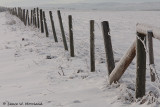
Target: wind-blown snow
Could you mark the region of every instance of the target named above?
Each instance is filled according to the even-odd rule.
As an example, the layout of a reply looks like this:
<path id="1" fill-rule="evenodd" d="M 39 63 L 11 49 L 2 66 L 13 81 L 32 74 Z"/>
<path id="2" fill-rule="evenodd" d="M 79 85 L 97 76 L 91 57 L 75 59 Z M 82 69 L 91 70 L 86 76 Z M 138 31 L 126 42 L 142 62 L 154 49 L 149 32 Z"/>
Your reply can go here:
<path id="1" fill-rule="evenodd" d="M 71 14 L 73 18 L 73 26 L 75 49 L 75 53 L 76 57 L 71 58 L 68 51 L 64 51 L 57 15 L 57 11 L 53 10 L 53 16 L 55 23 L 56 31 L 59 42 L 55 44 L 52 32 L 48 12 L 46 9 L 46 16 L 49 29 L 49 38 L 45 38 L 45 34 L 41 34 L 39 30 L 33 27 L 25 27 L 23 23 L 16 17 L 4 12 L 0 13 L 0 37 L 1 35 L 0 44 L 0 94 L 0 107 L 5 107 L 4 102 L 7 104 L 8 102 L 17 103 L 24 103 L 21 107 L 25 106 L 25 102 L 34 103 L 42 103 L 46 107 L 109 107 L 107 106 L 116 107 L 127 106 L 136 107 L 144 101 L 135 101 L 134 95 L 135 93 L 135 73 L 136 64 L 135 59 L 132 63 L 122 77 L 119 84 L 108 85 L 107 77 L 107 70 L 105 62 L 105 54 L 104 50 L 103 39 L 100 22 L 103 21 L 109 21 L 111 32 L 111 36 L 114 53 L 115 62 L 118 62 L 128 48 L 136 38 L 136 23 L 145 23 L 159 27 L 160 20 L 160 12 L 155 12 L 141 11 L 137 12 L 133 11 L 124 11 L 126 12 L 118 11 L 113 12 L 107 11 L 69 11 L 65 10 L 61 11 L 68 45 L 69 47 L 68 24 L 68 15 Z M 96 68 L 96 72 L 90 74 L 89 39 L 89 20 L 95 20 L 95 34 Z M 159 104 L 158 102 L 160 98 L 158 98 L 160 90 L 157 85 L 159 83 L 150 83 L 149 66 L 147 63 L 146 90 L 146 95 L 144 99 L 148 99 L 142 106 L 146 107 L 153 95 L 157 102 L 147 106 L 154 106 Z M 160 69 L 160 58 L 158 57 L 160 54 L 158 50 L 160 48 L 159 41 L 154 39 L 155 67 L 158 74 Z"/>

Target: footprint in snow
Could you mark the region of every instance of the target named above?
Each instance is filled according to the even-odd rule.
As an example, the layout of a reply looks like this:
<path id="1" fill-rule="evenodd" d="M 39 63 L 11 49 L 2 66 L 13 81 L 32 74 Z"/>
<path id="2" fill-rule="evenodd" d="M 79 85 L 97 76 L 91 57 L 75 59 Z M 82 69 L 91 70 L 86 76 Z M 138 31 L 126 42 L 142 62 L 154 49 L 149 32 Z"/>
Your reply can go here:
<path id="1" fill-rule="evenodd" d="M 50 59 L 57 58 L 56 56 L 52 56 L 48 55 L 47 54 L 46 59 Z"/>
<path id="2" fill-rule="evenodd" d="M 73 103 L 82 103 L 78 100 L 74 100 L 76 101 L 73 101 Z"/>

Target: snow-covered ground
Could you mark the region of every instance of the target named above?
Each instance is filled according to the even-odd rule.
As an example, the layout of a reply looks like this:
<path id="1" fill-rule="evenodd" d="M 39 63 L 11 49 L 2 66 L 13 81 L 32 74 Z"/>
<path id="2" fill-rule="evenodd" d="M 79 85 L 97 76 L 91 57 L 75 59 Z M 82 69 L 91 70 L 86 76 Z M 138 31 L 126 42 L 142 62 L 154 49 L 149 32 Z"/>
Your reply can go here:
<path id="1" fill-rule="evenodd" d="M 45 34 L 41 34 L 37 28 L 33 27 L 25 27 L 23 23 L 16 17 L 4 12 L 0 13 L 0 62 L 0 107 L 8 106 L 8 103 L 18 103 L 17 107 L 26 107 L 25 103 L 43 103 L 37 107 L 109 107 L 107 106 L 116 107 L 127 106 L 136 107 L 140 105 L 138 104 L 145 102 L 142 106 L 156 106 L 158 107 L 160 100 L 159 96 L 160 90 L 158 87 L 159 83 L 150 83 L 149 67 L 147 61 L 146 91 L 146 95 L 144 99 L 152 100 L 152 94 L 156 94 L 155 98 L 158 102 L 148 105 L 149 101 L 135 101 L 135 76 L 136 64 L 134 60 L 122 77 L 119 84 L 108 85 L 107 76 L 107 70 L 105 62 L 105 56 L 103 39 L 100 22 L 109 20 L 115 61 L 117 63 L 131 44 L 136 39 L 136 22 L 145 23 L 159 27 L 160 27 L 160 11 L 146 11 L 77 11 L 65 10 L 61 11 L 67 40 L 69 40 L 68 33 L 68 15 L 72 15 L 73 19 L 73 26 L 75 49 L 75 57 L 71 58 L 68 51 L 64 51 L 61 35 L 59 24 L 57 16 L 57 11 L 53 9 L 53 16 L 55 23 L 56 31 L 59 43 L 55 43 L 52 33 L 48 11 L 46 10 L 48 29 L 49 27 L 49 38 L 45 38 Z M 89 20 L 95 20 L 95 30 L 96 72 L 92 73 L 90 71 L 89 42 L 90 33 L 89 32 Z M 154 39 L 154 49 L 156 69 L 160 75 L 160 62 L 159 41 Z M 51 56 L 52 59 L 47 59 L 47 56 Z M 28 107 L 32 107 L 30 104 Z"/>

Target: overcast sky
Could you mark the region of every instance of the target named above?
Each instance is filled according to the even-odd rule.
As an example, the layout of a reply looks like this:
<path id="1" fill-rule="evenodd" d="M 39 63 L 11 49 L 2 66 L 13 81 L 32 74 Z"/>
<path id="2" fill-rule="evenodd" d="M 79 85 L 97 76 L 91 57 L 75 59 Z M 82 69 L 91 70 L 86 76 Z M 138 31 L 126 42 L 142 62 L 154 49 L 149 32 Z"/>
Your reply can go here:
<path id="1" fill-rule="evenodd" d="M 99 2 L 97 3 L 102 2 L 121 2 L 125 3 L 130 2 L 128 3 L 133 2 L 131 3 L 139 2 L 160 2 L 160 0 L 0 0 L 0 6 L 37 6 L 45 4 L 58 4 L 73 3 L 92 3 Z"/>

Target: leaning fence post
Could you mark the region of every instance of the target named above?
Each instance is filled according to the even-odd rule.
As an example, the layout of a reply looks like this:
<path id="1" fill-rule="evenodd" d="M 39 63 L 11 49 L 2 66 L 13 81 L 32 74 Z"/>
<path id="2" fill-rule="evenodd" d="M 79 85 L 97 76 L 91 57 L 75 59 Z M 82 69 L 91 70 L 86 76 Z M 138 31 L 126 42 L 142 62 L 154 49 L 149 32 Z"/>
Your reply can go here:
<path id="1" fill-rule="evenodd" d="M 137 34 L 137 47 L 136 51 L 137 57 L 136 74 L 136 98 L 139 98 L 144 96 L 145 94 L 145 90 L 146 74 L 146 55 L 145 46 L 144 46 L 146 41 L 145 40 L 145 35 L 138 33 Z"/>
<path id="2" fill-rule="evenodd" d="M 56 34 L 55 27 L 52 14 L 52 11 L 49 11 L 50 17 L 52 27 L 53 35 L 56 43 L 57 41 L 58 43 L 58 40 Z"/>
<path id="3" fill-rule="evenodd" d="M 72 16 L 70 15 L 68 16 L 69 22 L 69 30 L 70 44 L 70 53 L 71 57 L 74 57 L 74 46 L 73 33 L 72 20 Z"/>
<path id="4" fill-rule="evenodd" d="M 153 35 L 152 31 L 148 31 L 147 38 L 148 45 L 149 57 L 149 65 L 154 65 L 154 58 L 153 45 L 153 40 L 152 39 Z M 154 71 L 150 68 L 151 81 L 154 82 L 155 80 L 155 75 Z"/>
<path id="5" fill-rule="evenodd" d="M 136 40 L 135 40 L 124 55 L 123 56 L 115 67 L 109 76 L 109 84 L 112 84 L 113 82 L 117 82 L 121 77 L 130 64 L 134 58 L 136 54 Z"/>
<path id="6" fill-rule="evenodd" d="M 109 22 L 107 21 L 103 21 L 102 24 L 102 29 L 104 41 L 105 50 L 106 54 L 106 59 L 108 71 L 108 77 L 110 75 L 112 71 L 115 67 L 114 59 L 112 47 L 111 39 L 109 26 Z"/>
<path id="7" fill-rule="evenodd" d="M 93 51 L 95 51 L 94 47 L 95 49 L 94 40 L 94 20 L 90 20 L 90 60 L 91 72 L 95 72 L 95 52 Z"/>
<path id="8" fill-rule="evenodd" d="M 62 36 L 63 41 L 65 50 L 68 50 L 68 48 L 67 44 L 64 30 L 61 16 L 60 10 L 57 11 L 57 12 L 59 20 L 61 30 Z"/>
<path id="9" fill-rule="evenodd" d="M 47 38 L 49 34 L 48 33 L 48 29 L 46 20 L 45 16 L 45 12 L 43 10 L 43 16 L 45 28 L 46 36 Z"/>
<path id="10" fill-rule="evenodd" d="M 43 22 L 43 13 L 41 8 L 40 11 L 40 16 L 41 28 L 41 33 L 44 33 L 44 29 Z"/>

